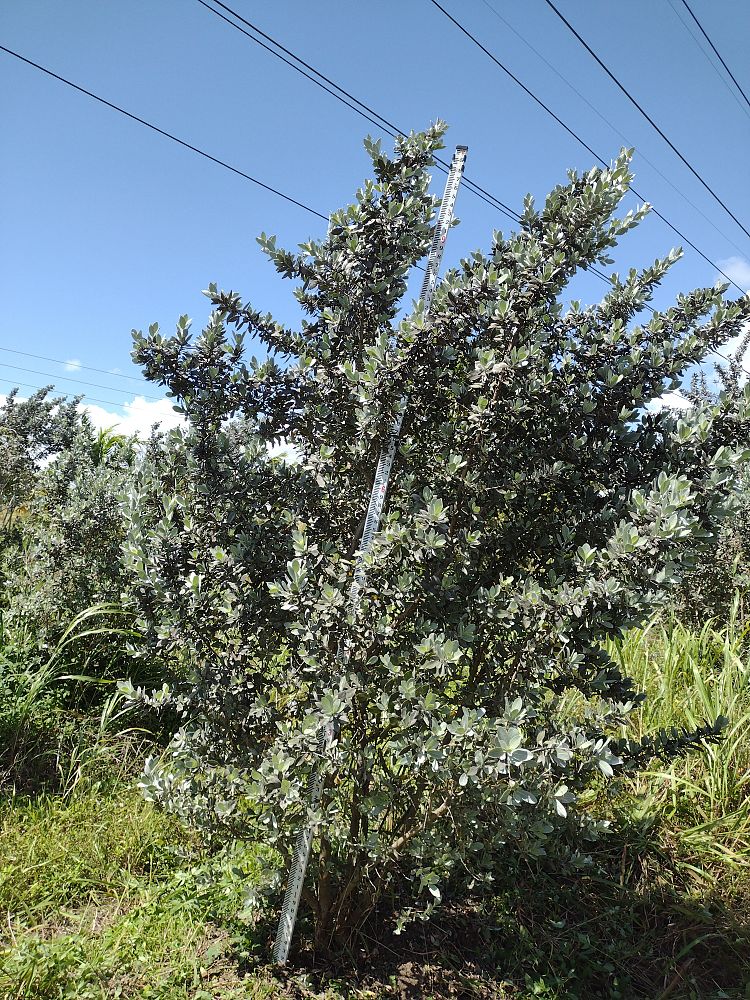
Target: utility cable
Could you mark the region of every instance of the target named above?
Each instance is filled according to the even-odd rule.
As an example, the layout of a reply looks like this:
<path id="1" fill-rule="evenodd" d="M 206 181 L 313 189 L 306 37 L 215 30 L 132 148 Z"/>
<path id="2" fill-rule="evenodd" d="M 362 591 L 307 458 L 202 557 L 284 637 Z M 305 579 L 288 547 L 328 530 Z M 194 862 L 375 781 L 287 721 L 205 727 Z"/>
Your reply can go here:
<path id="1" fill-rule="evenodd" d="M 82 87 L 5 46 L 0 45 L 1 50 L 38 70 L 119 113 L 224 168 L 327 222 L 329 217 L 313 208 L 256 178 L 167 131 Z"/>
<path id="2" fill-rule="evenodd" d="M 677 5 L 678 0 L 669 0 L 669 4 L 675 16 L 680 22 L 693 43 L 723 86 L 742 112 L 750 119 L 750 112 L 743 105 L 742 101 L 713 58 L 700 39 L 684 13 Z"/>
<path id="3" fill-rule="evenodd" d="M 547 5 L 567 27 L 608 76 L 684 164 L 701 184 L 705 189 L 745 233 L 750 239 L 750 231 L 745 226 L 668 137 L 641 105 L 599 57 L 575 28 L 565 17 L 551 0 L 543 0 Z"/>
<path id="4" fill-rule="evenodd" d="M 102 388 L 109 391 L 114 391 L 120 393 L 127 394 L 129 390 L 123 389 L 117 389 L 110 385 L 92 382 L 65 375 L 54 374 L 39 370 L 15 365 L 2 361 L 0 364 L 7 368 L 27 373 L 40 375 L 56 380 L 69 381 L 78 384 L 96 388 Z M 159 401 L 165 398 L 138 392 L 134 394 L 150 400 Z"/>
<path id="5" fill-rule="evenodd" d="M 214 4 L 230 14 L 252 31 L 256 33 L 291 58 L 286 58 L 218 10 L 205 0 L 197 0 L 198 3 L 267 51 L 278 58 L 287 65 L 299 72 L 306 78 L 359 114 L 370 122 L 375 124 L 393 138 L 398 135 L 402 135 L 406 133 L 390 120 L 381 115 L 370 106 L 360 100 L 355 96 L 286 47 L 276 39 L 240 14 L 221 0 L 213 0 Z M 490 204 L 505 214 L 513 221 L 518 223 L 522 220 L 520 215 L 489 192 L 464 175 L 463 183 L 472 193 L 477 194 Z M 579 136 L 570 129 L 545 105 L 512 74 L 509 74 L 517 84 L 521 87 L 565 128 L 577 141 L 582 142 Z M 703 255 L 679 230 L 672 226 L 652 205 L 652 211 L 664 222 L 682 239 L 706 260 L 710 265 L 723 274 L 715 263 Z M 683 195 L 681 196 L 715 228 L 715 224 L 699 209 L 688 199 Z M 606 161 L 584 143 L 585 147 L 602 165 L 606 166 Z M 606 275 L 594 268 L 587 268 L 593 273 L 609 284 L 609 280 Z M 654 164 L 650 165 L 680 194 L 679 190 L 675 186 Z M 503 21 L 504 20 L 487 1 L 483 0 L 486 6 Z M 437 162 L 447 169 L 450 165 L 436 157 Z M 548 62 L 537 50 L 529 46 L 543 61 Z M 587 104 L 604 120 L 598 111 L 583 97 Z M 631 188 L 632 192 L 642 201 L 646 200 Z M 296 60 L 305 70 L 294 64 L 290 59 Z M 721 233 L 724 238 L 738 249 L 727 236 Z M 509 25 L 516 35 L 524 42 L 526 41 Z M 555 70 L 558 76 L 567 83 L 569 82 Z M 487 54 L 494 58 L 488 50 L 484 49 Z M 622 134 L 618 132 L 622 139 L 627 142 Z M 505 71 L 509 72 L 506 67 L 502 66 Z M 724 274 L 730 282 L 731 278 Z M 346 100 L 339 95 L 345 95 Z M 735 286 L 741 291 L 740 286 Z M 304 71 L 309 69 L 309 73 Z M 310 75 L 315 73 L 315 77 Z M 574 91 L 578 93 L 573 86 Z"/>
<path id="6" fill-rule="evenodd" d="M 381 116 L 370 117 L 375 113 L 370 111 L 366 106 L 348 94 L 298 57 L 265 34 L 258 28 L 229 7 L 217 0 L 217 5 L 230 13 L 236 18 L 270 40 L 281 49 L 321 78 L 317 79 L 313 76 L 262 41 L 254 36 L 203 0 L 197 0 L 198 3 L 280 60 L 319 87 L 363 117 L 378 128 L 388 130 L 388 123 L 383 119 L 375 120 Z M 347 96 L 345 98 L 325 84 L 329 83 Z M 357 103 L 353 105 L 347 98 Z"/>
<path id="7" fill-rule="evenodd" d="M 685 0 L 681 0 L 683 5 L 718 59 L 744 100 L 750 110 L 750 100 L 723 58 L 689 5 Z"/>
<path id="8" fill-rule="evenodd" d="M 604 167 L 609 166 L 604 158 L 594 151 L 591 147 L 546 104 L 538 97 L 516 76 L 475 36 L 457 20 L 436 0 L 428 0 L 436 7 L 466 36 L 479 48 L 539 106 L 549 114 L 553 119 Z M 739 285 L 689 239 L 672 223 L 660 212 L 653 205 L 650 210 L 684 242 L 689 246 L 707 263 L 720 274 L 743 295 L 748 294 Z M 631 186 L 629 190 L 641 201 L 648 201 Z"/>
<path id="9" fill-rule="evenodd" d="M 328 217 L 310 206 L 273 187 L 167 131 L 113 103 L 5 46 L 0 45 L 0 50 L 104 105 L 220 166 L 316 216 L 328 223 Z M 475 193 L 493 207 L 509 216 L 516 223 L 520 218 L 478 185 L 473 185 L 476 189 Z M 384 127 L 368 117 L 379 129 Z M 348 105 L 358 113 L 363 114 L 355 107 Z"/>
<path id="10" fill-rule="evenodd" d="M 127 375 L 121 373 L 98 368 L 86 365 L 79 362 L 75 362 L 75 371 L 80 369 L 99 373 L 122 379 L 126 379 L 142 383 L 145 381 L 142 377 Z M 66 361 L 19 350 L 0 345 L 0 351 L 7 352 L 51 363 L 66 365 L 73 363 Z"/>
<path id="11" fill-rule="evenodd" d="M 54 384 L 49 384 L 42 386 L 34 385 L 29 383 L 14 381 L 16 380 L 4 379 L 10 384 L 15 387 L 31 389 L 35 391 L 39 391 L 43 389 L 55 389 Z M 110 400 L 106 400 L 88 395 L 83 393 L 81 398 L 85 398 L 88 401 L 99 403 L 109 406 L 113 406 L 123 408 L 125 404 L 121 402 L 117 402 Z M 1 381 L 3 376 L 0 376 Z"/>
<path id="12" fill-rule="evenodd" d="M 370 122 L 376 119 L 381 123 L 379 127 L 392 137 L 405 134 L 403 130 L 311 65 L 221 0 L 212 0 L 215 4 L 234 17 L 325 82 L 326 86 L 292 63 L 216 9 L 204 0 L 196 0 L 204 7 L 287 64 Z M 520 216 L 498 198 L 465 175 L 463 183 L 466 188 L 515 222 L 520 222 Z M 603 165 L 607 165 L 605 160 L 592 149 L 540 100 L 516 77 L 506 67 L 501 65 L 502 69 L 538 103 Z M 739 290 L 744 291 L 674 225 L 652 206 L 653 213 L 681 239 Z M 680 195 L 716 229 L 720 232 L 713 222 L 685 196 Z M 437 162 L 447 171 L 449 164 L 436 157 Z M 462 30 L 468 34 L 440 5 L 436 4 Z M 470 35 L 472 39 L 493 59 L 492 54 Z M 646 200 L 632 187 L 631 192 L 642 201 Z M 346 96 L 345 100 L 332 91 L 331 86 Z M 735 243 L 722 233 L 724 238 L 739 250 Z M 669 179 L 665 178 L 676 191 L 681 194 Z"/>
<path id="13" fill-rule="evenodd" d="M 393 138 L 409 134 L 307 62 L 221 0 L 213 0 L 214 4 L 232 16 L 236 21 L 228 17 L 205 0 L 196 0 L 199 4 L 317 86 Z M 521 218 L 510 207 L 470 178 L 464 176 L 463 185 L 479 198 L 517 223 Z M 448 162 L 436 156 L 435 160 L 446 175 L 451 167 Z M 281 51 L 277 51 L 260 39 L 264 39 Z M 262 37 L 257 38 L 251 31 Z M 240 22 L 245 28 L 235 22 Z"/>
<path id="14" fill-rule="evenodd" d="M 328 217 L 300 201 L 292 197 L 227 163 L 165 130 L 61 76 L 49 69 L 31 60 L 6 46 L 0 45 L 0 50 L 102 104 L 116 111 L 163 136 L 215 163 L 291 203 L 326 221 Z M 494 62 L 505 72 L 539 105 L 546 111 L 601 164 L 607 166 L 606 161 L 592 149 L 543 102 L 535 95 L 483 45 L 457 21 L 435 0 L 429 0 L 437 7 Z M 655 209 L 651 208 L 653 212 L 710 265 L 714 268 L 744 295 L 745 291 Z M 63 363 L 56 360 L 8 348 L 0 347 L 0 349 L 58 363 Z M 520 215 L 499 202 L 502 210 L 515 222 L 520 221 Z M 464 182 L 476 188 L 483 194 L 497 202 L 500 201 L 478 185 L 464 177 Z M 609 284 L 607 276 L 594 268 L 587 269 Z M 112 401 L 86 397 L 98 402 L 102 402 L 108 405 L 122 406 L 124 404 Z M 28 388 L 37 389 L 41 388 L 27 383 L 17 383 Z M 89 370 L 103 372 L 104 370 L 82 365 L 80 366 Z M 631 188 L 636 197 L 644 201 L 641 195 Z M 198 0 L 202 5 L 212 9 L 204 0 Z M 404 134 L 394 126 L 390 126 L 399 134 Z M 108 372 L 123 378 L 135 378 Z M 83 384 L 96 385 L 93 383 L 81 383 Z M 103 387 L 111 389 L 111 385 Z M 381 119 L 388 125 L 387 120 Z M 69 380 L 82 382 L 82 380 Z M 221 0 L 215 0 L 218 4 Z M 19 369 L 29 371 L 30 369 Z M 154 399 L 158 397 L 147 397 Z"/>
<path id="15" fill-rule="evenodd" d="M 484 6 L 558 77 L 604 124 L 614 132 L 628 148 L 635 145 L 604 115 L 596 107 L 564 74 L 520 33 L 488 0 L 482 0 Z M 684 193 L 677 186 L 672 179 L 639 149 L 638 157 L 652 169 L 667 184 L 728 243 L 741 254 L 745 252 L 727 234 L 723 232 L 709 216 Z M 721 75 L 722 82 L 729 90 L 729 86 Z M 701 52 L 708 57 L 701 47 Z M 714 65 L 710 63 L 714 70 Z M 736 96 L 732 94 L 736 101 Z"/>
<path id="16" fill-rule="evenodd" d="M 5 46 L 0 45 L 0 50 L 12 56 L 83 94 L 137 122 L 165 137 L 242 177 L 270 192 L 328 222 L 328 217 L 307 205 L 191 144 L 90 91 Z M 539 104 L 601 163 L 606 166 L 606 162 L 581 139 L 509 71 L 498 60 L 439 5 L 431 0 L 445 14 L 487 54 L 525 90 L 529 96 Z M 490 204 L 516 222 L 520 221 L 520 216 L 489 192 L 468 178 L 464 178 L 464 184 L 485 200 L 491 199 Z M 653 212 L 663 221 L 689 246 L 744 294 L 741 288 L 685 236 L 654 208 Z M 404 134 L 393 125 L 373 111 L 372 113 L 386 125 L 380 128 L 390 127 L 398 134 Z M 198 0 L 210 10 L 214 10 L 203 0 Z M 223 18 L 239 30 L 239 26 Z M 632 189 L 634 194 L 643 200 L 639 194 Z M 222 18 L 218 11 L 212 11 Z M 351 99 L 361 104 L 355 97 Z"/>

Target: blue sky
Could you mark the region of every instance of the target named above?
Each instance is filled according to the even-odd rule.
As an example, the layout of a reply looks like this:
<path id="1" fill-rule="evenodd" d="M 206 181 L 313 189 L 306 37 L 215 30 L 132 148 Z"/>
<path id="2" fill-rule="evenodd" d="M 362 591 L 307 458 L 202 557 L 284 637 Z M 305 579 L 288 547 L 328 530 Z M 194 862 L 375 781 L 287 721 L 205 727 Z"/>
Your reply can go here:
<path id="1" fill-rule="evenodd" d="M 139 395 L 160 396 L 156 387 L 110 374 L 139 375 L 129 359 L 131 330 L 158 320 L 166 331 L 186 311 L 200 328 L 209 310 L 200 290 L 213 280 L 290 323 L 297 316 L 290 286 L 279 280 L 254 241 L 261 230 L 278 234 L 280 244 L 293 245 L 324 232 L 325 223 L 0 52 L 0 120 L 5 154 L 0 161 L 0 394 L 15 384 L 40 385 L 54 381 L 61 392 L 87 392 L 99 419 L 140 427 L 169 408 Z M 66 0 L 28 0 L 2 5 L 0 43 L 325 213 L 347 202 L 369 168 L 360 139 L 374 128 L 192 0 Z M 451 124 L 447 145 L 468 144 L 467 175 L 517 210 L 527 190 L 540 198 L 572 168 L 588 169 L 590 155 L 478 50 L 429 0 L 382 0 L 372 3 L 231 0 L 229 5 L 397 125 L 417 130 L 440 116 Z M 721 263 L 744 288 L 750 287 L 750 241 L 622 95 L 542 0 L 444 0 L 443 5 L 596 151 L 609 160 L 623 144 L 635 146 L 636 188 L 712 260 Z M 559 8 L 748 229 L 750 111 L 699 45 L 681 0 L 630 0 L 626 4 L 559 1 Z M 750 92 L 746 47 L 750 32 L 750 5 L 742 0 L 690 0 L 691 7 L 744 88 Z M 463 224 L 450 235 L 445 264 L 473 248 L 487 248 L 493 228 L 507 229 L 510 222 L 463 189 L 456 210 Z M 644 265 L 681 241 L 653 216 L 621 244 L 619 267 Z M 677 291 L 716 281 L 715 270 L 688 248 L 656 301 L 666 306 Z M 12 353 L 21 351 L 101 369 L 99 373 Z M 592 279 L 581 292 L 593 301 L 605 287 Z M 63 379 L 67 376 L 101 384 L 95 388 Z"/>

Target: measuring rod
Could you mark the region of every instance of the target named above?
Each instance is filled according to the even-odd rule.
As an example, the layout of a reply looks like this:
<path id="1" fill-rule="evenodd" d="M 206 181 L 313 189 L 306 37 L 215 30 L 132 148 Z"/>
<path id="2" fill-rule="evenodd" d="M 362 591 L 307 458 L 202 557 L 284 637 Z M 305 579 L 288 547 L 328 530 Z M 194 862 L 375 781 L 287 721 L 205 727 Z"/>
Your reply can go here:
<path id="1" fill-rule="evenodd" d="M 404 398 L 391 428 L 387 444 L 381 451 L 372 488 L 363 532 L 356 558 L 353 580 L 349 594 L 349 611 L 355 612 L 359 604 L 359 594 L 365 580 L 365 557 L 371 550 L 374 537 L 379 527 L 407 400 Z M 457 195 L 465 164 L 468 148 L 459 145 L 455 151 L 449 172 L 427 260 L 426 270 L 420 296 L 425 314 L 429 313 L 446 240 L 453 218 Z M 289 952 L 305 878 L 314 832 L 312 824 L 308 824 L 299 833 L 288 877 L 273 953 L 274 962 L 285 964 Z M 308 803 L 314 808 L 321 798 L 325 777 L 324 765 L 321 763 L 312 775 L 308 789 Z M 328 726 L 321 734 L 319 747 L 322 759 L 333 738 L 333 726 Z M 351 647 L 348 643 L 341 651 L 340 658 L 345 664 L 349 658 Z"/>

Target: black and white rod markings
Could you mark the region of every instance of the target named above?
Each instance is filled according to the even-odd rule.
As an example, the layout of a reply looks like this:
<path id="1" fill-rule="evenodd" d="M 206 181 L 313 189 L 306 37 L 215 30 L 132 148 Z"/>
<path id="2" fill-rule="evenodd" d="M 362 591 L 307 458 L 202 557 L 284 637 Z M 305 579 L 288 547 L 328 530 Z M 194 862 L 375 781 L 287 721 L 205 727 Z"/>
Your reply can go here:
<path id="1" fill-rule="evenodd" d="M 371 493 L 361 541 L 356 557 L 353 581 L 349 594 L 349 609 L 355 611 L 359 603 L 359 594 L 365 580 L 365 557 L 371 550 L 374 537 L 379 527 L 404 413 L 408 400 L 403 398 L 391 429 L 387 446 L 381 451 Z M 287 960 L 296 921 L 314 833 L 313 824 L 309 824 L 299 832 L 287 881 L 273 953 L 274 962 L 284 964 Z M 466 146 L 458 146 L 455 151 L 447 179 L 441 206 L 427 260 L 426 270 L 420 296 L 425 314 L 429 312 L 447 236 L 453 219 L 456 201 L 468 150 Z M 308 802 L 315 809 L 321 798 L 325 777 L 324 765 L 320 764 L 313 775 L 308 790 Z M 319 750 L 322 761 L 333 738 L 333 727 L 328 725 L 321 735 Z M 349 660 L 350 645 L 341 650 L 340 658 L 344 664 Z"/>

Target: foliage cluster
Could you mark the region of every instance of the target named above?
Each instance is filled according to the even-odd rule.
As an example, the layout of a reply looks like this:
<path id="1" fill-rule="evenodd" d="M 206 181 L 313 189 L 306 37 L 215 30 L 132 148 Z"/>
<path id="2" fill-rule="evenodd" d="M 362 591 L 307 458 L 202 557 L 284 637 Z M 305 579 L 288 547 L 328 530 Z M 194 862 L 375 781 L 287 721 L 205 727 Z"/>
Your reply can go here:
<path id="1" fill-rule="evenodd" d="M 49 399 L 49 387 L 36 391 L 28 400 L 19 399 L 17 389 L 10 391 L 0 408 L 0 450 L 3 460 L 0 476 L 0 503 L 2 507 L 0 522 L 3 538 L 11 532 L 17 515 L 24 507 L 34 489 L 37 474 L 41 464 L 70 447 L 80 427 L 80 418 L 77 408 L 77 399 L 70 401 L 60 398 Z"/>
<path id="2" fill-rule="evenodd" d="M 532 859 L 554 852 L 580 867 L 601 824 L 574 807 L 579 795 L 620 770 L 641 767 L 656 753 L 667 760 L 719 733 L 719 718 L 641 742 L 619 738 L 620 728 L 641 698 L 603 646 L 661 606 L 729 510 L 746 448 L 750 398 L 744 391 L 699 401 L 683 415 L 644 408 L 719 345 L 739 334 L 750 313 L 750 301 L 726 302 L 721 286 L 696 290 L 638 322 L 678 252 L 613 280 L 601 304 L 586 308 L 564 299 L 575 273 L 610 262 L 610 249 L 647 214 L 647 206 L 614 215 L 630 186 L 628 153 L 555 189 L 539 211 L 528 198 L 518 234 L 494 233 L 489 253 L 473 253 L 440 283 L 429 317 L 420 309 L 398 321 L 407 273 L 427 249 L 434 210 L 427 173 L 444 130 L 439 126 L 397 141 L 393 159 L 368 140 L 374 171 L 352 205 L 333 214 L 327 237 L 288 253 L 265 235 L 259 241 L 280 274 L 299 283 L 295 293 L 307 317 L 300 332 L 284 328 L 231 293 L 207 290 L 215 309 L 205 330 L 193 339 L 185 316 L 172 337 L 136 334 L 135 356 L 149 378 L 166 386 L 188 418 L 188 431 L 173 434 L 170 461 L 132 502 L 125 548 L 142 628 L 155 652 L 175 665 L 174 682 L 151 694 L 130 687 L 130 696 L 181 713 L 184 721 L 165 756 L 149 761 L 142 785 L 147 795 L 200 828 L 272 842 L 287 858 L 299 827 L 311 823 L 318 835 L 313 891 L 307 892 L 319 947 L 342 942 L 386 893 L 399 901 L 402 921 L 431 912 L 447 886 L 464 893 L 492 886 L 514 856 Z M 407 408 L 384 522 L 364 563 L 367 578 L 356 609 L 347 600 L 375 463 L 395 417 Z M 297 464 L 268 460 L 263 448 L 283 437 L 297 449 Z M 238 445 L 227 429 L 236 414 L 253 425 L 256 442 Z M 250 335 L 267 347 L 266 361 L 245 360 L 244 338 Z M 311 802 L 307 789 L 321 766 L 326 774 L 321 802 Z"/>
<path id="3" fill-rule="evenodd" d="M 132 477 L 136 456 L 133 443 L 110 431 L 95 431 L 75 400 L 51 399 L 46 388 L 19 402 L 16 391 L 10 394 L 0 411 L 0 457 L 5 476 L 0 483 L 3 528 L 0 537 L 0 636 L 0 783 L 25 787 L 59 779 L 76 755 L 81 728 L 89 729 L 84 712 L 107 704 L 107 684 L 132 672 L 124 643 L 125 621 L 120 599 L 128 584 L 119 559 L 124 530 L 121 495 Z"/>
<path id="4" fill-rule="evenodd" d="M 79 398 L 69 402 L 49 397 L 49 389 L 42 389 L 20 403 L 14 390 L 0 409 L 0 450 L 4 477 L 0 483 L 4 529 L 0 554 L 3 582 L 2 620 L 4 645 L 24 647 L 54 644 L 75 616 L 96 603 L 119 601 L 125 582 L 120 566 L 120 548 L 123 534 L 120 495 L 129 483 L 135 459 L 134 443 L 111 431 L 95 432 L 85 414 L 78 409 Z"/>
<path id="5" fill-rule="evenodd" d="M 37 645 L 55 641 L 72 618 L 96 603 L 119 603 L 126 583 L 119 556 L 124 532 L 121 497 L 132 477 L 135 457 L 133 442 L 108 432 L 94 433 L 84 419 L 69 446 L 39 471 L 18 526 L 18 544 L 5 552 L 4 571 L 8 597 L 4 618 L 5 639 L 23 643 L 30 634 Z"/>
<path id="6" fill-rule="evenodd" d="M 740 475 L 732 516 L 701 546 L 694 571 L 676 593 L 673 602 L 679 614 L 701 628 L 707 617 L 726 618 L 731 614 L 733 601 L 739 596 L 739 613 L 744 620 L 748 613 L 746 598 L 750 588 L 750 478 L 744 468 Z M 750 329 L 740 337 L 727 363 L 715 366 L 710 371 L 700 370 L 692 376 L 690 388 L 685 391 L 686 400 L 693 405 L 715 402 L 721 393 L 738 399 L 743 395 L 746 378 L 744 359 L 750 347 Z"/>

